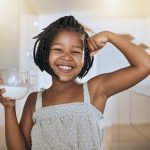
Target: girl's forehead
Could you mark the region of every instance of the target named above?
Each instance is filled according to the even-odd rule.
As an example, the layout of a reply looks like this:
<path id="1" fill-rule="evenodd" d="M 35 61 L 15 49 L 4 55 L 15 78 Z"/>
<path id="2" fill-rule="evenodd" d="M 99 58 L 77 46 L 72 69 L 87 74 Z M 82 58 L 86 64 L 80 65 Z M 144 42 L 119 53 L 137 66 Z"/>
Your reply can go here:
<path id="1" fill-rule="evenodd" d="M 79 32 L 72 30 L 58 30 L 55 36 L 59 36 L 63 35 L 63 36 L 65 35 L 68 36 L 66 35 L 71 36 L 77 36 L 79 39 L 81 35 Z"/>
<path id="2" fill-rule="evenodd" d="M 60 31 L 62 30 L 58 31 L 54 37 L 53 41 L 52 42 L 52 43 L 58 41 L 63 41 L 61 42 L 65 41 L 63 42 L 67 41 L 65 42 L 69 41 L 67 42 L 73 42 L 71 43 L 76 42 L 83 44 L 83 36 L 81 36 L 81 34 L 79 32 L 70 30 L 64 30 Z"/>

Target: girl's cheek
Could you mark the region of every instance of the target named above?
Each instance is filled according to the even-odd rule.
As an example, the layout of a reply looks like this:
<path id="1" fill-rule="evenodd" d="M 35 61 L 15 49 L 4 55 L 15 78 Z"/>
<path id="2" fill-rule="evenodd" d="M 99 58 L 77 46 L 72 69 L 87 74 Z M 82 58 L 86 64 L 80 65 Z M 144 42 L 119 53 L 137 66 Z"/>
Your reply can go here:
<path id="1" fill-rule="evenodd" d="M 77 60 L 75 61 L 81 64 L 84 64 L 84 55 L 80 55 L 75 57 L 74 56 L 74 60 Z"/>
<path id="2" fill-rule="evenodd" d="M 49 63 L 52 64 L 55 60 L 56 58 L 54 57 L 56 56 L 51 53 L 49 56 Z"/>
<path id="3" fill-rule="evenodd" d="M 52 51 L 49 55 L 49 59 L 56 59 L 58 56 L 58 54 L 56 54 L 53 52 Z"/>
<path id="4" fill-rule="evenodd" d="M 76 58 L 78 61 L 79 62 L 83 64 L 84 62 L 84 53 L 82 54 L 80 54 L 76 56 Z"/>

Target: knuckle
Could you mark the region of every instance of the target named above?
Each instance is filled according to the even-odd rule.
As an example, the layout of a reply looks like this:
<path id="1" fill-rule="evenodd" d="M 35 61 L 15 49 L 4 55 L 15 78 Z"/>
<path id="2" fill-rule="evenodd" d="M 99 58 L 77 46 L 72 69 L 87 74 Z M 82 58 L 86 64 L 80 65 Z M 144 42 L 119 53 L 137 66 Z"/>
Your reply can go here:
<path id="1" fill-rule="evenodd" d="M 3 93 L 5 90 L 6 89 L 0 89 L 0 93 Z"/>

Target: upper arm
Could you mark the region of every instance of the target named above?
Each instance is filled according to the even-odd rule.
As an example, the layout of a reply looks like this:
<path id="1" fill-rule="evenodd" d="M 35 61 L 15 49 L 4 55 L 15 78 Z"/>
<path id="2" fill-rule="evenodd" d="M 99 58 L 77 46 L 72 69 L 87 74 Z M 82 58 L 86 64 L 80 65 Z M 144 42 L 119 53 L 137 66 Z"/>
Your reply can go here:
<path id="1" fill-rule="evenodd" d="M 133 86 L 139 82 L 146 77 L 147 74 L 146 74 L 144 70 L 140 69 L 139 69 L 136 67 L 126 67 L 110 73 L 105 73 L 107 74 L 100 75 L 96 77 L 94 82 L 97 83 L 101 83 L 97 85 L 98 92 L 101 93 L 105 94 L 107 98 L 113 95 L 129 88 Z"/>
<path id="2" fill-rule="evenodd" d="M 107 74 L 104 78 L 103 82 L 104 86 L 104 90 L 107 96 L 109 97 L 115 94 L 125 90 L 135 85 L 145 78 L 148 75 L 146 71 L 141 68 L 141 69 L 137 67 L 127 67 L 122 69 L 121 69 L 111 73 Z"/>
<path id="3" fill-rule="evenodd" d="M 33 125 L 32 116 L 32 115 L 34 111 L 36 97 L 36 93 L 33 93 L 29 95 L 25 103 L 22 115 L 19 126 L 20 126 L 20 128 L 24 136 L 28 147 L 30 148 L 31 146 L 31 130 Z"/>

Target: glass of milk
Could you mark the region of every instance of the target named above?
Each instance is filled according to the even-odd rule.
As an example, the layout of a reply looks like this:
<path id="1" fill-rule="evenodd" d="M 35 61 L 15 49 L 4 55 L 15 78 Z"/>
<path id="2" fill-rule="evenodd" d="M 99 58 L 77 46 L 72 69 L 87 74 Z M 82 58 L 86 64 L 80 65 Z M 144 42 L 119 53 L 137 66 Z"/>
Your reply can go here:
<path id="1" fill-rule="evenodd" d="M 24 98 L 28 92 L 29 88 L 29 83 L 30 85 L 29 79 L 30 81 L 29 76 L 29 72 L 27 71 L 21 71 L 17 69 L 1 69 L 0 72 L 0 81 L 1 79 L 0 85 L 0 89 L 3 89 L 4 88 L 6 92 L 1 96 L 5 97 L 9 97 L 14 100 L 19 100 Z"/>

